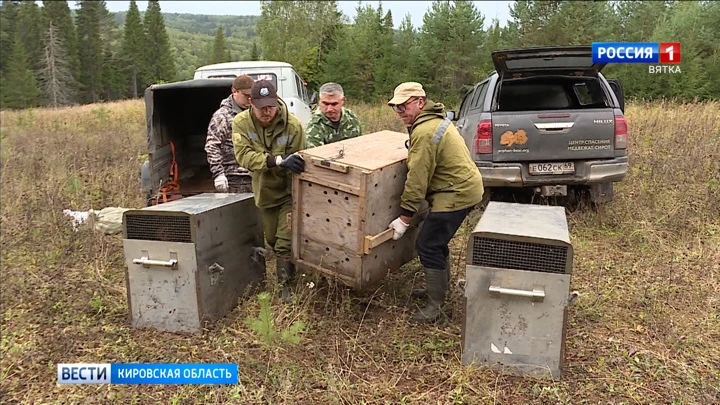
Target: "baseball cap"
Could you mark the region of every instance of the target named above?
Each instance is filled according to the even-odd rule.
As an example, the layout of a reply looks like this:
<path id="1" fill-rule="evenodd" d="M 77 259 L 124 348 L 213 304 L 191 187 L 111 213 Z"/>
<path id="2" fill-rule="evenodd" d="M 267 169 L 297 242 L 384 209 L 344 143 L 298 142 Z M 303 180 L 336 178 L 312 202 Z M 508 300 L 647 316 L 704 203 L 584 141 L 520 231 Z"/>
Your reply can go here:
<path id="1" fill-rule="evenodd" d="M 416 82 L 406 82 L 402 83 L 395 88 L 393 97 L 388 103 L 389 106 L 398 105 L 402 104 L 406 102 L 413 97 L 425 97 L 426 94 L 421 84 Z"/>
<path id="2" fill-rule="evenodd" d="M 258 80 L 252 87 L 251 93 L 250 95 L 252 104 L 257 108 L 261 108 L 269 106 L 275 106 L 277 103 L 277 95 L 275 87 L 269 80 Z"/>
<path id="3" fill-rule="evenodd" d="M 246 75 L 240 75 L 234 79 L 232 87 L 237 90 L 241 91 L 245 95 L 249 96 L 251 92 L 251 89 L 255 81 L 250 76 Z"/>

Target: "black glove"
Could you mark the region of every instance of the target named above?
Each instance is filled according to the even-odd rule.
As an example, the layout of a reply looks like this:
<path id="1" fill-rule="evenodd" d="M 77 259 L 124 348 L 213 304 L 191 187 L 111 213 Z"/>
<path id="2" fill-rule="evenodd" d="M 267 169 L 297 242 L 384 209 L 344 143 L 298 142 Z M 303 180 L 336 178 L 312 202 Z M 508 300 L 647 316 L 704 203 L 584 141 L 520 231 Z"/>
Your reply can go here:
<path id="1" fill-rule="evenodd" d="M 294 173 L 302 173 L 305 167 L 305 163 L 303 159 L 299 154 L 295 154 L 288 155 L 282 156 L 280 162 L 277 164 L 281 167 Z"/>

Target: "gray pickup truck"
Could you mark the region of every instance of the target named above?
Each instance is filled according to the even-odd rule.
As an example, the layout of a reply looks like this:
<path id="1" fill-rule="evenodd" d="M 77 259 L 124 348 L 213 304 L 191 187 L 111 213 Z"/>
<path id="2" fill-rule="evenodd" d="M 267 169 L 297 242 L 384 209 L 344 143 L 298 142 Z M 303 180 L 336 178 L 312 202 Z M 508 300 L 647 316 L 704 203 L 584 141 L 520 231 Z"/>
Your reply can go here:
<path id="1" fill-rule="evenodd" d="M 490 189 L 507 187 L 524 188 L 543 196 L 567 196 L 569 191 L 588 191 L 592 203 L 607 203 L 613 199 L 613 183 L 623 181 L 628 169 L 627 145 L 628 141 L 628 129 L 625 117 L 622 89 L 618 81 L 606 79 L 600 72 L 604 64 L 593 63 L 591 46 L 567 46 L 494 51 L 492 57 L 496 70 L 475 86 L 464 96 L 458 114 L 452 111 L 447 115 L 455 121 L 482 175 L 485 186 Z"/>

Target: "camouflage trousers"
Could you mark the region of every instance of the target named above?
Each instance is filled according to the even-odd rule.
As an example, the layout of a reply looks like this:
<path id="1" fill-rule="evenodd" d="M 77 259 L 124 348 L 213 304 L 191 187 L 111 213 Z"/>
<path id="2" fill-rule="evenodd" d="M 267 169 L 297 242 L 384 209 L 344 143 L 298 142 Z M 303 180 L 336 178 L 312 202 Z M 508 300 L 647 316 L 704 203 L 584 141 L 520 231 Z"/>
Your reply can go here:
<path id="1" fill-rule="evenodd" d="M 252 180 L 250 176 L 228 176 L 228 180 L 229 190 L 230 193 L 252 193 Z"/>

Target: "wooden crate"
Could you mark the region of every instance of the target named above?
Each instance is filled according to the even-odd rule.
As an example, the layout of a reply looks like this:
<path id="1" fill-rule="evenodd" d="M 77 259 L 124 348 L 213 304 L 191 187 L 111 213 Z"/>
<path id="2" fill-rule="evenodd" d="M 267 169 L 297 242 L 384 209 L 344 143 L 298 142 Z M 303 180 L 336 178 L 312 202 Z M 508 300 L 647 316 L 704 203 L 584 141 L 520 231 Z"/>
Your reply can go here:
<path id="1" fill-rule="evenodd" d="M 294 259 L 298 267 L 312 269 L 337 278 L 349 286 L 358 289 L 373 288 L 390 271 L 397 269 L 416 256 L 414 244 L 419 229 L 417 224 L 409 229 L 402 239 L 392 241 L 392 231 L 387 228 L 389 223 L 400 214 L 400 200 L 407 174 L 407 151 L 405 143 L 409 135 L 391 131 L 381 131 L 352 139 L 305 150 L 300 152 L 306 163 L 304 173 L 293 176 L 292 246 Z"/>

